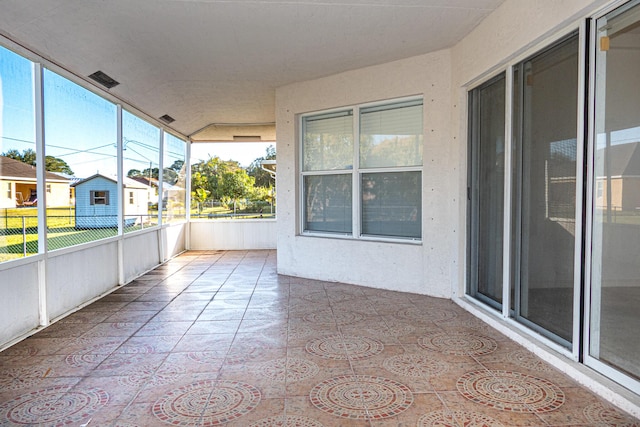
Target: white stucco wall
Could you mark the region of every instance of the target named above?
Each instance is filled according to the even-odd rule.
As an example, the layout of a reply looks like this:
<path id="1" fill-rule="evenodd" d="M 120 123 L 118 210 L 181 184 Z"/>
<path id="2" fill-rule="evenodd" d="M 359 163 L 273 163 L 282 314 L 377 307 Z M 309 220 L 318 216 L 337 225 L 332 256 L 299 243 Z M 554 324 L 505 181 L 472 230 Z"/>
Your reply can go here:
<path id="1" fill-rule="evenodd" d="M 578 27 L 579 22 L 608 3 L 603 0 L 537 0 L 533 2 L 507 0 L 465 38 L 451 49 L 282 87 L 276 91 L 276 108 L 278 144 L 278 267 L 280 273 L 447 297 L 464 293 L 466 253 L 466 182 L 467 120 L 466 97 L 470 82 L 478 82 L 526 55 L 533 53 L 532 48 L 548 43 Z M 423 184 L 423 241 L 421 246 L 300 236 L 297 227 L 300 215 L 295 195 L 299 195 L 296 114 L 417 94 L 424 95 L 425 115 L 425 133 Z"/>
<path id="2" fill-rule="evenodd" d="M 451 157 L 450 120 L 450 51 L 441 51 L 399 61 L 347 72 L 328 77 L 281 87 L 276 91 L 276 116 L 278 143 L 278 273 L 310 278 L 351 283 L 374 287 L 446 297 L 450 297 L 452 264 L 455 260 L 456 229 L 450 219 L 455 213 L 455 196 L 451 198 L 457 179 L 457 159 Z M 402 243 L 377 242 L 305 236 L 298 235 L 299 212 L 296 203 L 298 179 L 297 114 L 412 95 L 424 95 L 423 237 L 421 245 Z"/>

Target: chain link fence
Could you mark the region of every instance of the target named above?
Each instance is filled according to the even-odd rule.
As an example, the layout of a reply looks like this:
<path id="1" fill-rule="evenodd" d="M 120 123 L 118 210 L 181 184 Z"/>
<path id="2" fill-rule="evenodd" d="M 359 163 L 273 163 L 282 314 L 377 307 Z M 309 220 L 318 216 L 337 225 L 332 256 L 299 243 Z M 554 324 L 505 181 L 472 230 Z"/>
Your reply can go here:
<path id="1" fill-rule="evenodd" d="M 115 236 L 118 234 L 117 217 L 112 215 L 98 216 L 76 216 L 74 208 L 47 208 L 47 227 L 46 233 L 48 250 L 54 250 Z M 18 208 L 14 209 L 0 209 L 0 262 L 26 257 L 38 253 L 38 232 L 39 228 L 36 208 Z M 133 232 L 158 225 L 157 213 L 144 215 L 128 215 L 124 217 L 123 229 L 125 233 Z"/>

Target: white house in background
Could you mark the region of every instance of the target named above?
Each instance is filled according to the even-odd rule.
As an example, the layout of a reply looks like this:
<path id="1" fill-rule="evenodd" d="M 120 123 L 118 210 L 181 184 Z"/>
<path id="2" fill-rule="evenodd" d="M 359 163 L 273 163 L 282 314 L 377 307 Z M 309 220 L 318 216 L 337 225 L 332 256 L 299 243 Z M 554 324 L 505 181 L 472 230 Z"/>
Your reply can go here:
<path id="1" fill-rule="evenodd" d="M 37 206 L 37 190 L 36 167 L 8 157 L 0 156 L 0 208 L 14 208 L 22 206 Z M 49 171 L 45 172 L 46 186 L 46 193 L 47 207 L 65 207 L 69 205 L 70 193 L 69 191 L 70 183 L 69 179 Z"/>
<path id="2" fill-rule="evenodd" d="M 118 184 L 116 177 L 110 177 L 99 174 L 95 175 L 72 184 L 75 189 L 76 198 L 75 215 L 77 229 L 117 227 L 118 208 L 117 199 Z M 128 178 L 124 178 L 123 193 L 125 224 L 129 226 L 141 222 L 148 214 L 148 207 L 154 193 L 153 188 L 149 186 Z"/>

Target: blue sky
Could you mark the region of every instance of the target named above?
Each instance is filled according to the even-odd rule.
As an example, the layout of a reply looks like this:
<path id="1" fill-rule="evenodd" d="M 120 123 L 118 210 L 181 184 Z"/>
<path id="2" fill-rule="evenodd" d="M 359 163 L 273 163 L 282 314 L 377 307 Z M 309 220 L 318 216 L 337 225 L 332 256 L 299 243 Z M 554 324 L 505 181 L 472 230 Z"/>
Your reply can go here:
<path id="1" fill-rule="evenodd" d="M 84 178 L 99 172 L 106 175 L 115 175 L 117 170 L 116 159 L 116 106 L 97 95 L 46 69 L 43 74 L 45 104 L 44 109 L 46 154 L 61 158 L 67 162 L 77 177 Z M 33 74 L 31 62 L 0 46 L 0 154 L 14 148 L 21 152 L 27 149 L 35 149 L 35 131 L 33 89 Z M 157 145 L 160 129 L 125 111 L 123 117 L 124 171 L 135 169 L 143 170 L 151 165 L 156 168 L 159 162 Z M 211 156 L 217 156 L 225 160 L 235 160 L 245 167 L 257 158 L 265 155 L 267 147 L 274 143 L 199 143 L 192 145 L 192 158 L 196 160 L 207 159 Z M 168 136 L 168 147 L 164 161 L 168 166 L 185 151 L 176 137 Z"/>

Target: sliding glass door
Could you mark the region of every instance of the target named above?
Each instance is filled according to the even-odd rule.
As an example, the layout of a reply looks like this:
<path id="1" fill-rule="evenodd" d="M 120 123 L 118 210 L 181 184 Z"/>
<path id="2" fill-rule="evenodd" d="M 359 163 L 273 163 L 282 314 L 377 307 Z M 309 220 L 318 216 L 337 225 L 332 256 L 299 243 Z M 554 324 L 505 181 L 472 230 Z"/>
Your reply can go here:
<path id="1" fill-rule="evenodd" d="M 577 119 L 578 91 L 578 36 L 574 35 L 516 66 L 514 88 L 518 102 L 514 106 L 517 126 L 514 137 L 515 155 L 515 173 L 514 228 L 513 245 L 515 249 L 513 286 L 515 318 L 568 347 L 572 340 L 573 324 L 576 187 Z"/>
<path id="2" fill-rule="evenodd" d="M 640 5 L 636 1 L 607 15 L 596 22 L 595 131 L 593 146 L 592 201 L 591 205 L 592 225 L 591 249 L 589 355 L 601 363 L 640 379 L 640 316 L 638 312 L 640 305 L 640 13 Z"/>
<path id="3" fill-rule="evenodd" d="M 573 356 L 635 392 L 640 392 L 640 194 L 640 0 L 635 0 L 600 15 L 581 28 L 590 28 L 590 68 L 582 67 L 579 37 L 577 31 L 526 59 L 511 65 L 508 71 L 469 91 L 468 180 L 468 294 L 571 351 Z"/>
<path id="4" fill-rule="evenodd" d="M 469 254 L 469 281 L 471 288 L 471 294 L 499 309 L 502 302 L 503 276 L 503 232 L 505 161 L 505 74 L 501 75 L 470 92 L 469 96 L 470 108 L 470 120 L 469 151 L 470 155 L 468 192 L 470 197 L 469 232 L 470 237 Z"/>

